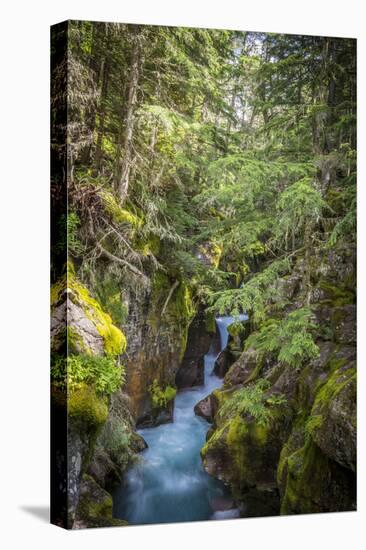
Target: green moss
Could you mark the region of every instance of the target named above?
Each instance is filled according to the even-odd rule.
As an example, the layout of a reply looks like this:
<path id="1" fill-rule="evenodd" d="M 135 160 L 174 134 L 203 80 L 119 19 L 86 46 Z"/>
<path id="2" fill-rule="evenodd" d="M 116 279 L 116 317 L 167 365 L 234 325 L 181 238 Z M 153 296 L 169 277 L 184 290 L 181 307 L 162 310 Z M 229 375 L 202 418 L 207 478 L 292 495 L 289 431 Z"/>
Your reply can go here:
<path id="1" fill-rule="evenodd" d="M 331 400 L 335 398 L 337 394 L 341 392 L 346 385 L 350 383 L 350 381 L 356 379 L 356 368 L 352 367 L 347 369 L 341 367 L 334 371 L 333 371 L 330 377 L 327 381 L 319 390 L 316 395 L 313 407 L 313 411 L 317 410 L 318 411 L 322 410 L 323 407 L 328 407 Z"/>
<path id="2" fill-rule="evenodd" d="M 324 421 L 323 415 L 319 414 L 315 414 L 317 415 L 311 415 L 306 422 L 305 427 L 305 433 L 307 438 L 311 436 L 314 432 L 315 431 L 321 428 Z"/>
<path id="3" fill-rule="evenodd" d="M 226 448 L 232 462 L 233 473 L 236 483 L 239 487 L 252 483 L 254 470 L 252 461 L 257 460 L 256 468 L 262 459 L 262 450 L 266 445 L 268 438 L 268 427 L 258 425 L 255 421 L 251 421 L 238 415 L 226 422 L 224 434 Z M 215 435 L 209 440 L 208 444 L 215 444 Z M 219 433 L 217 437 L 221 437 Z"/>
<path id="4" fill-rule="evenodd" d="M 225 439 L 224 435 L 229 425 L 229 421 L 225 425 L 220 428 L 218 428 L 212 432 L 211 436 L 205 444 L 201 450 L 201 456 L 203 460 L 204 460 L 208 452 L 213 449 L 218 445 L 223 447 L 225 444 Z"/>
<path id="5" fill-rule="evenodd" d="M 127 525 L 126 521 L 117 519 L 112 517 L 113 509 L 113 504 L 111 495 L 99 486 L 91 476 L 84 474 L 82 482 L 82 488 L 77 509 L 76 516 L 77 521 L 82 522 L 82 526 L 89 527 L 122 526 Z"/>
<path id="6" fill-rule="evenodd" d="M 309 439 L 304 446 L 297 450 L 288 457 L 287 462 L 288 472 L 285 493 L 281 505 L 281 514 L 302 513 L 310 513 L 322 511 L 322 495 L 324 487 L 328 485 L 328 479 L 329 473 L 328 464 L 328 460 L 312 441 Z"/>
<path id="7" fill-rule="evenodd" d="M 103 274 L 103 280 L 97 280 L 96 289 L 96 293 L 98 300 L 103 308 L 111 317 L 113 321 L 117 326 L 121 326 L 126 321 L 127 313 L 128 313 L 127 308 L 122 301 L 121 287 L 116 282 L 115 277 Z"/>
<path id="8" fill-rule="evenodd" d="M 108 415 L 108 402 L 106 398 L 97 395 L 93 387 L 83 384 L 80 388 L 70 394 L 68 400 L 68 415 L 71 417 L 78 417 L 84 421 L 89 427 L 98 427 L 106 422 Z"/>
<path id="9" fill-rule="evenodd" d="M 277 474 L 278 483 L 284 494 L 281 507 L 281 514 L 304 513 L 311 513 L 325 511 L 330 511 L 327 494 L 331 485 L 330 477 L 333 466 L 329 460 L 314 443 L 313 439 L 318 431 L 324 429 L 326 415 L 332 401 L 346 386 L 354 381 L 356 376 L 355 367 L 345 368 L 345 360 L 333 354 L 328 363 L 330 375 L 325 383 L 318 384 L 315 393 L 315 399 L 310 413 L 299 414 L 297 422 L 299 430 L 293 429 L 297 437 L 290 438 L 286 445 L 282 448 Z M 343 504 L 334 503 L 335 509 L 342 509 Z M 348 498 L 345 492 L 345 503 Z M 339 474 L 343 476 L 343 470 Z M 348 510 L 348 504 L 344 504 Z"/>
<path id="10" fill-rule="evenodd" d="M 126 339 L 124 333 L 113 324 L 110 315 L 103 310 L 99 302 L 92 297 L 87 289 L 76 277 L 72 264 L 69 264 L 68 271 L 51 289 L 51 305 L 56 305 L 62 300 L 64 291 L 67 290 L 73 302 L 79 305 L 84 311 L 87 318 L 93 322 L 104 341 L 105 354 L 115 356 L 124 352 L 126 348 Z"/>
<path id="11" fill-rule="evenodd" d="M 188 284 L 183 281 L 181 281 L 173 292 L 167 304 L 166 300 L 172 287 L 175 283 L 171 281 L 167 274 L 157 271 L 152 281 L 151 302 L 152 306 L 149 315 L 148 322 L 154 333 L 158 335 L 162 329 L 165 330 L 165 327 L 169 327 L 169 332 L 172 336 L 172 349 L 179 351 L 181 361 L 185 351 L 187 342 L 189 325 L 195 314 L 196 310 L 192 299 L 191 290 Z"/>
<path id="12" fill-rule="evenodd" d="M 234 465 L 237 474 L 239 478 L 239 482 L 246 477 L 245 476 L 247 465 L 246 448 L 245 441 L 248 437 L 249 431 L 248 424 L 239 416 L 237 416 L 229 422 L 229 427 L 227 432 L 226 441 L 229 453 Z"/>
<path id="13" fill-rule="evenodd" d="M 319 282 L 319 287 L 324 293 L 325 297 L 322 303 L 330 305 L 336 307 L 343 306 L 349 304 L 354 303 L 355 299 L 355 293 L 350 291 L 344 288 L 330 284 L 328 281 L 323 280 Z"/>
<path id="14" fill-rule="evenodd" d="M 137 216 L 126 209 L 121 207 L 115 195 L 111 192 L 104 189 L 98 193 L 101 199 L 104 207 L 115 223 L 120 224 L 127 224 L 137 228 L 143 226 L 143 221 Z"/>
<path id="15" fill-rule="evenodd" d="M 159 253 L 161 242 L 158 236 L 151 234 L 149 236 L 145 237 L 138 236 L 134 239 L 133 244 L 133 248 L 139 252 L 144 256 L 148 256 L 150 254 L 156 255 Z"/>

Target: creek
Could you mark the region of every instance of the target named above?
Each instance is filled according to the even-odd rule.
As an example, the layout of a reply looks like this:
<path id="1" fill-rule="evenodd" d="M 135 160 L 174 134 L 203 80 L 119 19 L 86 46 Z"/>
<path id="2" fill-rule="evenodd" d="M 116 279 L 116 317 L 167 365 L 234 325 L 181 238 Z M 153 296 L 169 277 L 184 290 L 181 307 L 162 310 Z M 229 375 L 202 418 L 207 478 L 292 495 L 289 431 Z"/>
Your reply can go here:
<path id="1" fill-rule="evenodd" d="M 175 399 L 173 422 L 155 427 L 142 429 L 138 431 L 148 444 L 148 448 L 141 453 L 139 462 L 128 471 L 122 484 L 113 493 L 113 517 L 127 520 L 129 524 L 147 524 L 221 519 L 239 517 L 239 512 L 235 508 L 230 494 L 224 484 L 208 475 L 204 470 L 201 462 L 200 451 L 204 444 L 210 424 L 202 418 L 195 415 L 194 410 L 195 404 L 222 384 L 222 380 L 212 372 L 217 355 L 217 348 L 213 344 L 204 358 L 204 386 L 179 391 Z M 216 317 L 216 325 L 220 338 L 219 352 L 228 344 L 228 326 L 235 321 L 247 319 L 246 314 L 238 317 Z"/>

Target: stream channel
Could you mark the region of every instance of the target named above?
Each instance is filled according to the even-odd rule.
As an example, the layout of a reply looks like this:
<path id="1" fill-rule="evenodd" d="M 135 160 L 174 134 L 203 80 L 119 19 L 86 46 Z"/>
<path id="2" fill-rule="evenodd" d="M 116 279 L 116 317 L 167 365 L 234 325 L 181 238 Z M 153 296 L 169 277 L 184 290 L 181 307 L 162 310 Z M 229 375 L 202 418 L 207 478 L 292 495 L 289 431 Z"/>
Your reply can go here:
<path id="1" fill-rule="evenodd" d="M 127 520 L 131 525 L 222 519 L 239 517 L 238 509 L 232 508 L 233 503 L 228 490 L 223 483 L 208 475 L 204 470 L 201 462 L 200 451 L 206 441 L 206 433 L 210 426 L 208 422 L 194 413 L 195 404 L 222 385 L 222 380 L 213 373 L 214 364 L 218 354 L 211 343 L 211 348 L 204 358 L 204 386 L 179 391 L 175 399 L 173 422 L 155 427 L 138 430 L 149 446 L 141 453 L 139 462 L 128 471 L 122 484 L 113 493 L 113 517 Z M 247 319 L 246 314 L 235 317 L 217 317 L 216 324 L 220 339 L 220 351 L 224 349 L 228 342 L 228 326 L 236 321 Z"/>

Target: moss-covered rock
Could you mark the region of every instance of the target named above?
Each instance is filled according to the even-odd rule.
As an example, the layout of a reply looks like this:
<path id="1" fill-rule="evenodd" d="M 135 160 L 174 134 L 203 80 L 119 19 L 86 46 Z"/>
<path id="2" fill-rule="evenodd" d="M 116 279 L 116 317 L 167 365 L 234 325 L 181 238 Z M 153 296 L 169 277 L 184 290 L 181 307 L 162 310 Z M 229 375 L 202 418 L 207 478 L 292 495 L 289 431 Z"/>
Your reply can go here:
<path id="1" fill-rule="evenodd" d="M 108 416 L 97 437 L 91 461 L 88 467 L 88 472 L 98 483 L 102 487 L 108 490 L 112 488 L 121 481 L 121 477 L 131 463 L 137 459 L 137 453 L 145 449 L 147 445 L 141 436 L 134 432 L 135 423 L 133 418 L 129 409 L 129 397 L 120 390 L 112 395 L 110 402 Z"/>
<path id="2" fill-rule="evenodd" d="M 323 454 L 319 448 L 309 437 L 305 444 L 287 457 L 287 470 L 285 490 L 281 505 L 281 514 L 298 514 L 320 512 L 343 511 L 355 509 L 355 476 L 348 470 L 343 468 Z"/>
<path id="3" fill-rule="evenodd" d="M 215 395 L 219 402 L 218 411 L 215 416 L 215 429 L 207 441 L 201 452 L 204 468 L 210 474 L 230 485 L 236 499 L 242 502 L 248 490 L 265 491 L 276 491 L 277 485 L 276 478 L 277 466 L 282 446 L 288 436 L 289 424 L 286 404 L 271 406 L 271 412 L 266 423 L 257 420 L 248 414 L 247 415 L 227 413 L 223 418 L 220 409 L 231 398 L 229 393 L 216 391 Z"/>
<path id="4" fill-rule="evenodd" d="M 79 501 L 73 526 L 74 529 L 99 527 L 118 526 L 126 526 L 127 522 L 119 519 L 113 518 L 112 513 L 113 505 L 111 496 L 108 492 L 101 488 L 91 476 L 84 474 L 80 488 L 80 494 Z"/>
<path id="5" fill-rule="evenodd" d="M 306 428 L 313 440 L 323 452 L 327 456 L 341 465 L 355 472 L 356 466 L 356 376 L 355 363 L 338 367 L 331 375 L 324 386 L 317 393 L 310 417 L 307 421 Z"/>
<path id="6" fill-rule="evenodd" d="M 109 314 L 105 312 L 99 302 L 91 296 L 88 290 L 77 278 L 71 264 L 66 273 L 51 289 L 51 302 L 54 336 L 67 328 L 72 331 L 75 346 L 79 349 L 81 341 L 83 345 L 79 352 L 101 353 L 102 349 L 107 355 L 118 356 L 126 350 L 126 338 L 122 331 L 114 325 Z"/>
<path id="7" fill-rule="evenodd" d="M 249 349 L 241 354 L 239 358 L 234 362 L 229 369 L 224 378 L 224 386 L 228 387 L 246 383 L 250 379 L 257 368 L 257 355 L 254 349 Z"/>
<path id="8" fill-rule="evenodd" d="M 68 403 L 68 413 L 69 417 L 78 417 L 85 423 L 87 427 L 99 427 L 105 422 L 108 416 L 108 403 L 106 398 L 97 395 L 93 387 L 83 384 L 80 388 L 75 391 L 69 396 Z"/>

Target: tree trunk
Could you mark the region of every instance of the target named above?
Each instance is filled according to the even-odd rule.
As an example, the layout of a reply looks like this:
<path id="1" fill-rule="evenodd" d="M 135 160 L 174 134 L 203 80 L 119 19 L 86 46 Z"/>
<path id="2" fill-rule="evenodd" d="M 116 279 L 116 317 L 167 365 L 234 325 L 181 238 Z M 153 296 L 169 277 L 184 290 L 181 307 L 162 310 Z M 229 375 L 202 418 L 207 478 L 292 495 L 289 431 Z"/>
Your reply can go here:
<path id="1" fill-rule="evenodd" d="M 108 87 L 109 67 L 109 62 L 107 58 L 104 61 L 102 71 L 102 78 L 101 99 L 99 117 L 99 121 L 97 135 L 97 140 L 95 156 L 95 164 L 97 174 L 100 170 L 102 157 L 102 149 L 104 133 L 105 123 L 106 109 L 105 102 L 107 94 Z"/>
<path id="2" fill-rule="evenodd" d="M 311 286 L 311 260 L 312 254 L 311 239 L 312 225 L 308 220 L 305 225 L 304 236 L 304 244 L 305 252 L 304 261 L 305 261 L 304 272 L 305 300 L 304 298 L 305 305 L 309 306 L 310 304 L 312 287 Z"/>
<path id="3" fill-rule="evenodd" d="M 122 202 L 124 201 L 128 193 L 129 179 L 133 158 L 132 152 L 133 144 L 133 136 L 135 112 L 137 97 L 137 93 L 140 75 L 141 63 L 141 49 L 139 32 L 138 27 L 134 34 L 133 40 L 131 66 L 129 84 L 127 107 L 125 129 L 122 147 L 123 156 L 122 160 L 118 185 L 118 191 Z"/>

